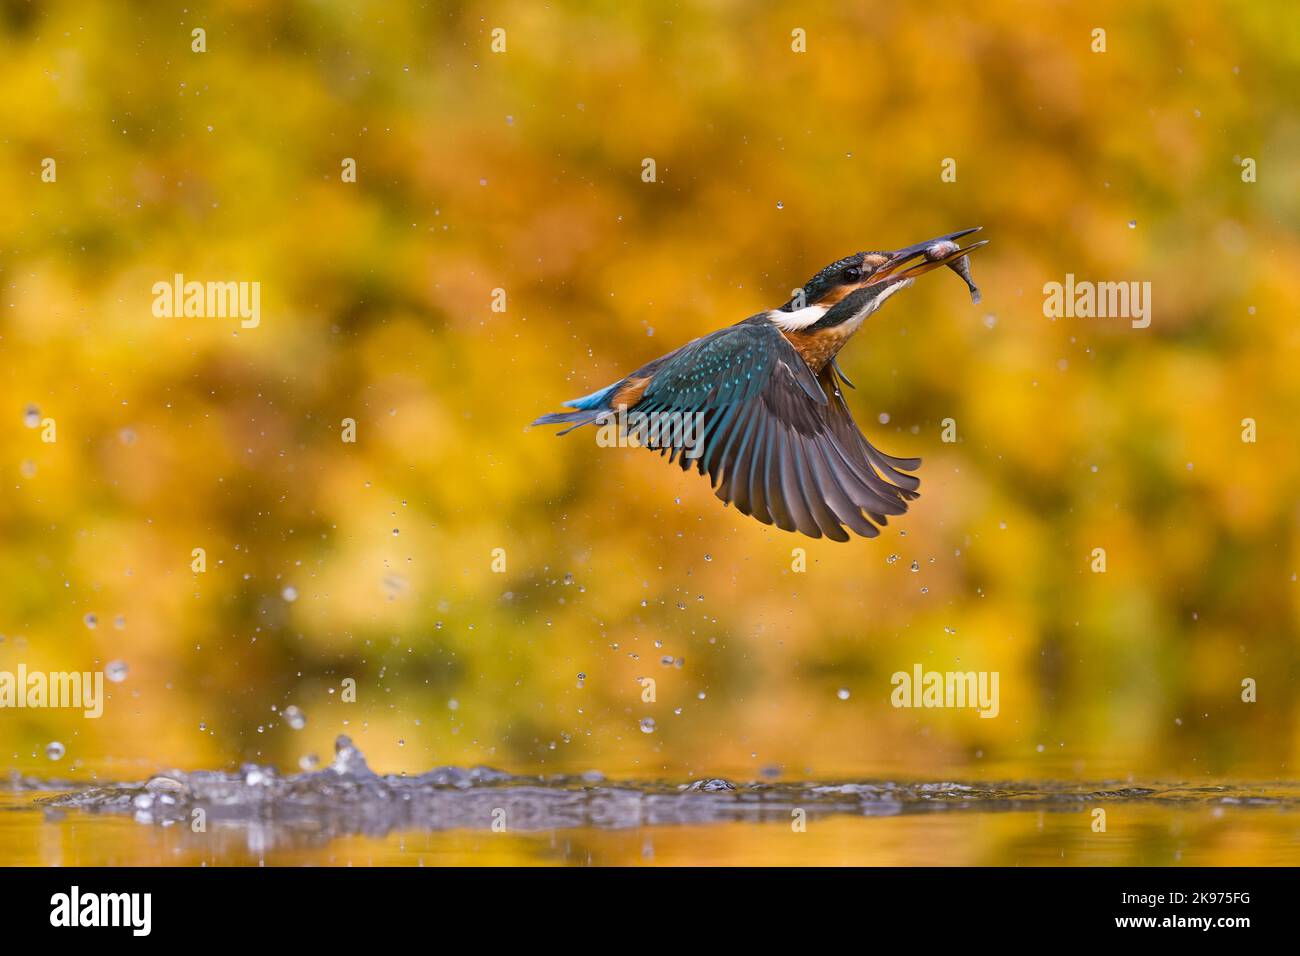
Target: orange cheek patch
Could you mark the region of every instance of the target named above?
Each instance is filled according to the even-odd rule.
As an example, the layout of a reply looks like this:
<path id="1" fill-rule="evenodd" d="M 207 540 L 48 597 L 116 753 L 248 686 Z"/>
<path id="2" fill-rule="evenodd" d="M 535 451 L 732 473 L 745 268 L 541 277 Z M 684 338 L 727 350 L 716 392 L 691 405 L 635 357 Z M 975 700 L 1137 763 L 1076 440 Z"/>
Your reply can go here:
<path id="1" fill-rule="evenodd" d="M 829 307 L 839 302 L 852 292 L 859 288 L 859 285 L 843 285 L 832 288 L 828 293 L 818 300 L 816 304 Z"/>
<path id="2" fill-rule="evenodd" d="M 878 269 L 889 261 L 889 257 L 881 255 L 871 255 L 864 257 L 864 268 L 870 270 L 870 274 L 864 282 L 864 286 L 873 284 L 875 282 L 881 281 L 884 277 L 876 274 Z"/>

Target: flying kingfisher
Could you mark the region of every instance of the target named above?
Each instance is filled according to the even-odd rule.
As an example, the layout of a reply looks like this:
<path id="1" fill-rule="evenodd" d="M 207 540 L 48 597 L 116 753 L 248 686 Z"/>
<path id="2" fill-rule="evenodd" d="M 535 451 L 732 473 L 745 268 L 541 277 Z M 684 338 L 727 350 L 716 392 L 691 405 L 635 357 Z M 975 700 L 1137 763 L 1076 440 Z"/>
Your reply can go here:
<path id="1" fill-rule="evenodd" d="M 912 285 L 918 276 L 945 264 L 964 278 L 976 303 L 980 294 L 970 278 L 966 256 L 986 240 L 961 248 L 955 240 L 980 230 L 977 226 L 891 252 L 860 252 L 834 262 L 817 273 L 784 304 L 697 339 L 649 363 L 607 387 L 563 404 L 574 411 L 542 415 L 533 424 L 567 424 L 561 435 L 583 425 L 634 422 L 642 443 L 709 477 L 718 498 L 766 524 L 818 538 L 849 541 L 845 527 L 864 537 L 876 537 L 889 516 L 905 513 L 909 500 L 918 497 L 920 459 L 895 458 L 876 449 L 856 427 L 838 384 L 853 386 L 837 365 L 836 354 L 871 315 L 896 293 Z M 674 426 L 660 428 L 657 420 L 671 420 Z"/>

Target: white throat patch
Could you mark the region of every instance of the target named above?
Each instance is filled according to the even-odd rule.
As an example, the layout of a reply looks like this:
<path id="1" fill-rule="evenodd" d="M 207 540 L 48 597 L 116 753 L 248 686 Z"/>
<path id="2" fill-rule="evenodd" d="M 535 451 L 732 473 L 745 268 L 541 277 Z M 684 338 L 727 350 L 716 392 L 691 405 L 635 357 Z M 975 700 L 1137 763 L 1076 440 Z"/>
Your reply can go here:
<path id="1" fill-rule="evenodd" d="M 782 329 L 789 331 L 797 331 L 807 328 L 816 322 L 826 314 L 827 308 L 820 305 L 812 305 L 789 312 L 778 310 L 773 310 L 768 313 L 769 320 Z"/>
<path id="2" fill-rule="evenodd" d="M 898 292 L 910 287 L 915 282 L 915 278 L 909 278 L 888 287 L 873 298 L 866 308 L 847 321 L 855 329 L 869 316 L 880 309 L 886 300 Z"/>
<path id="3" fill-rule="evenodd" d="M 827 313 L 828 307 L 814 304 L 789 312 L 774 310 L 767 312 L 768 319 L 780 328 L 787 331 L 801 331 L 813 325 Z M 898 292 L 914 284 L 914 278 L 905 280 L 887 288 L 871 299 L 863 309 L 842 323 L 850 331 L 856 330 L 866 318 L 879 309 L 886 300 Z"/>

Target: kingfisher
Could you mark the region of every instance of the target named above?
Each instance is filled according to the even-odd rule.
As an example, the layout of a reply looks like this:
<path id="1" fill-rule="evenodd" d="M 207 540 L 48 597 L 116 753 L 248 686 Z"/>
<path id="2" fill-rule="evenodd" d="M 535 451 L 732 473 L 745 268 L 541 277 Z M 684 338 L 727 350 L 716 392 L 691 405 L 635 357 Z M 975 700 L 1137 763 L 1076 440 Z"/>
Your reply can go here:
<path id="1" fill-rule="evenodd" d="M 573 411 L 541 415 L 532 425 L 567 425 L 561 435 L 585 425 L 613 426 L 674 462 L 708 476 L 719 500 L 766 524 L 812 537 L 848 542 L 851 531 L 863 537 L 876 537 L 889 516 L 906 513 L 908 502 L 918 497 L 920 459 L 892 457 L 873 446 L 855 424 L 839 384 L 854 387 L 837 364 L 838 352 L 884 302 L 930 270 L 946 265 L 965 280 L 974 303 L 980 300 L 966 257 L 987 240 L 961 247 L 956 241 L 981 229 L 977 226 L 893 251 L 857 252 L 821 269 L 780 307 L 759 313 L 688 343 L 648 363 L 610 385 L 562 404 Z"/>

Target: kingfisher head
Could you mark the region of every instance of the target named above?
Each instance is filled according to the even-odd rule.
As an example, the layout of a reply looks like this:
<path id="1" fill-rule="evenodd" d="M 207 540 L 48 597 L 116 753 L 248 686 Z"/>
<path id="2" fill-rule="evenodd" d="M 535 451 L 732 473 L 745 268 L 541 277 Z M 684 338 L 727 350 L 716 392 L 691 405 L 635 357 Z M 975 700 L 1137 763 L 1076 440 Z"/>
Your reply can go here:
<path id="1" fill-rule="evenodd" d="M 981 226 L 934 238 L 894 251 L 859 252 L 834 262 L 818 272 L 781 307 L 768 314 L 771 321 L 786 331 L 811 333 L 834 329 L 850 334 L 892 295 L 912 285 L 917 277 L 946 264 L 962 274 L 974 293 L 975 289 L 964 269 L 964 256 L 987 243 L 983 240 L 963 248 L 955 241 L 977 231 Z"/>

